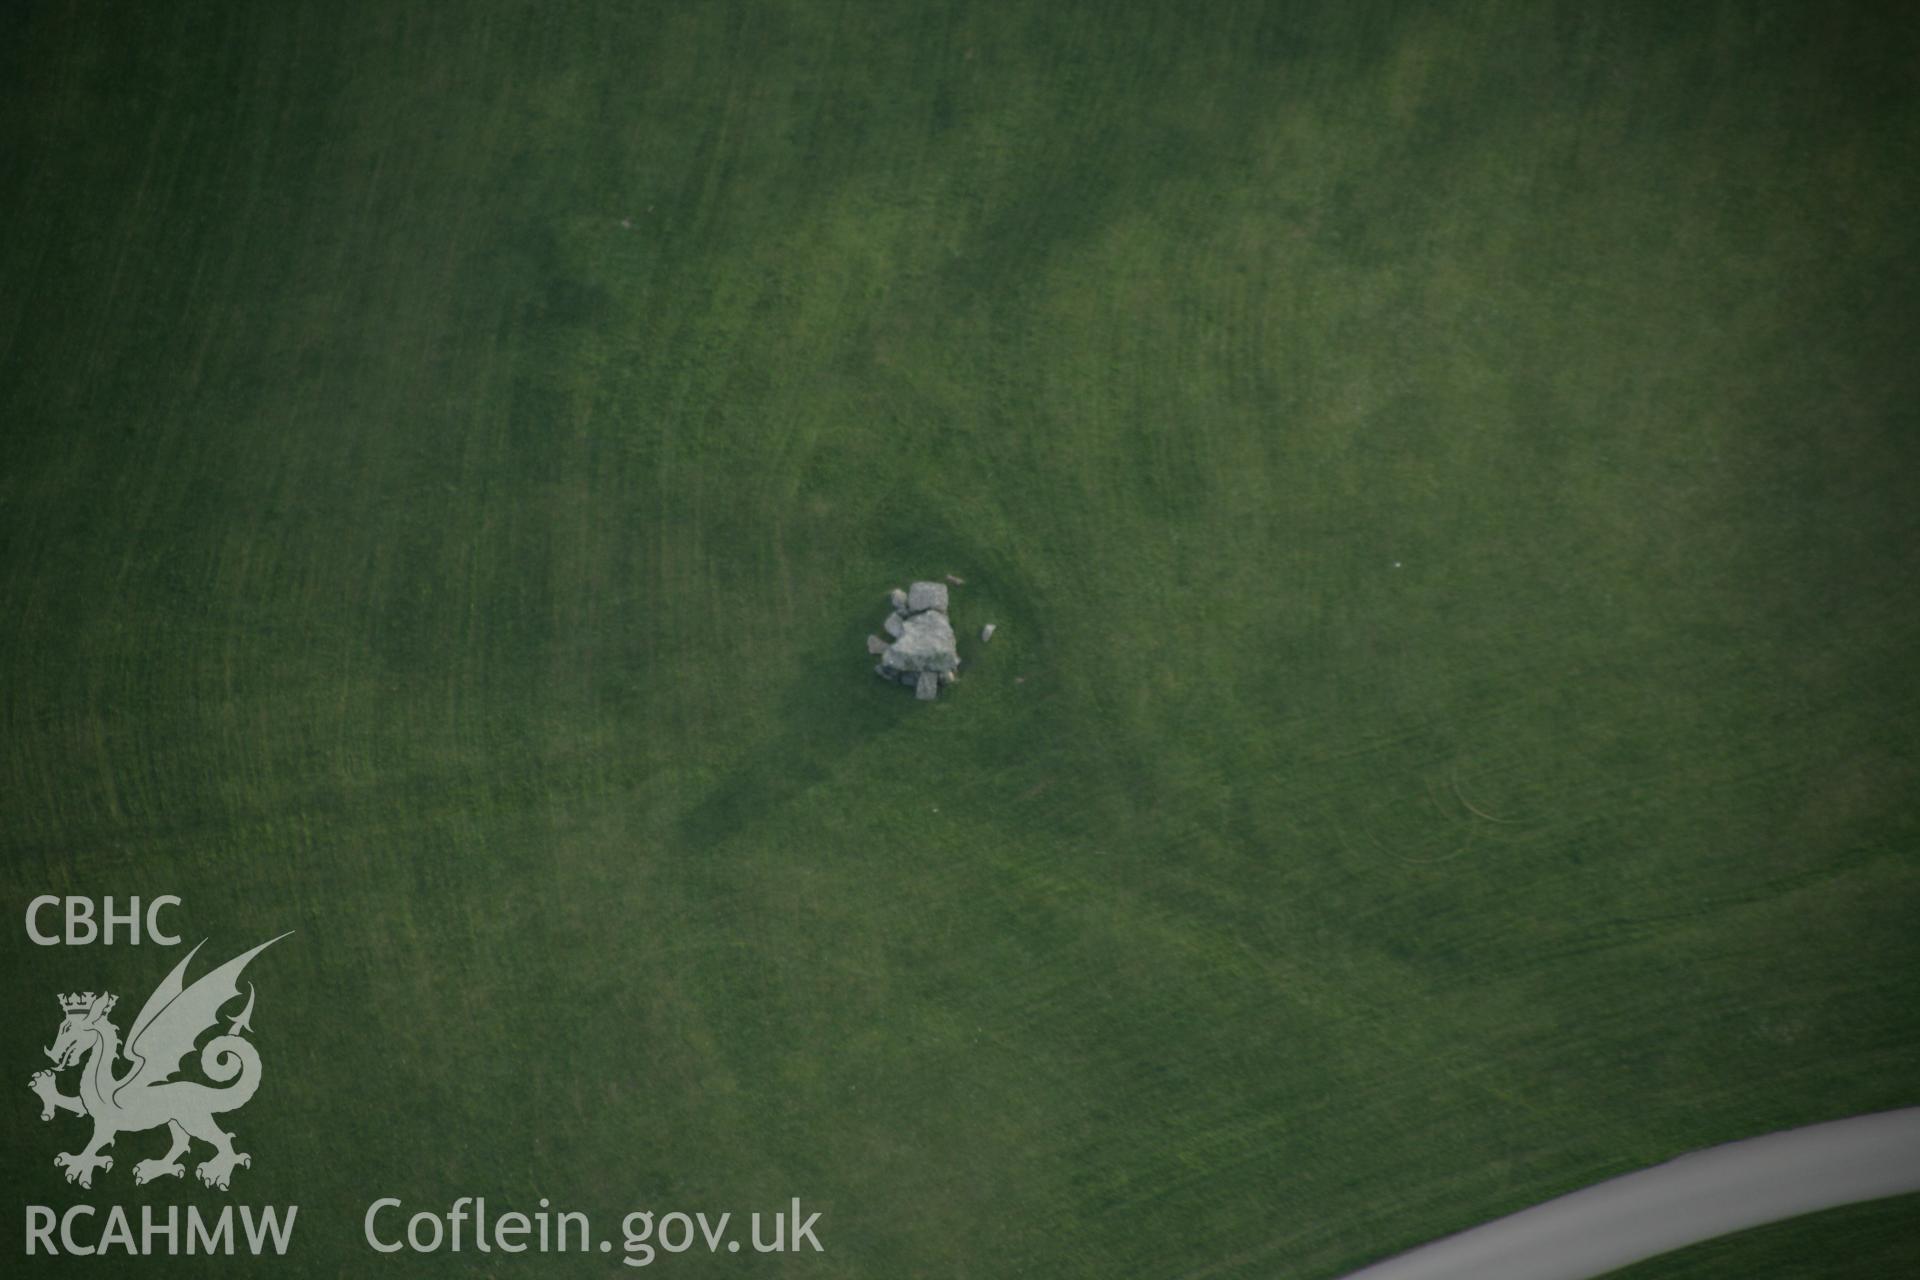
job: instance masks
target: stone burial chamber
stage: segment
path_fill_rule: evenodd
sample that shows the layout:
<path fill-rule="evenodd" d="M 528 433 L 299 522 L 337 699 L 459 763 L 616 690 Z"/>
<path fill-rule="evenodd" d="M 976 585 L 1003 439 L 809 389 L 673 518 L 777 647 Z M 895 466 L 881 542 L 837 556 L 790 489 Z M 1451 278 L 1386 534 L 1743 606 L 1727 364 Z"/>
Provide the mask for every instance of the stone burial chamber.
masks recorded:
<path fill-rule="evenodd" d="M 890 612 L 882 625 L 887 638 L 868 636 L 868 653 L 879 658 L 874 672 L 882 679 L 912 687 L 918 700 L 934 701 L 941 686 L 957 681 L 960 663 L 954 631 L 948 614 L 949 594 L 946 584 L 919 580 L 906 589 L 894 588 L 889 595 Z"/>

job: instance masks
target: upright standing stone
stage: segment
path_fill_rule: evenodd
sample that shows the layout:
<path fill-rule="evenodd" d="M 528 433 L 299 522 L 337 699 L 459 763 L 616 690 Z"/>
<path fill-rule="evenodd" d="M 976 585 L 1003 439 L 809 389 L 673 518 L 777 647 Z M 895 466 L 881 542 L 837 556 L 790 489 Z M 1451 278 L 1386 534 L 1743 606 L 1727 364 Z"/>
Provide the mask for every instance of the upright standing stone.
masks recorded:
<path fill-rule="evenodd" d="M 944 583 L 921 581 L 911 584 L 907 594 L 907 613 L 911 615 L 931 609 L 945 613 L 948 608 L 948 589 Z"/>

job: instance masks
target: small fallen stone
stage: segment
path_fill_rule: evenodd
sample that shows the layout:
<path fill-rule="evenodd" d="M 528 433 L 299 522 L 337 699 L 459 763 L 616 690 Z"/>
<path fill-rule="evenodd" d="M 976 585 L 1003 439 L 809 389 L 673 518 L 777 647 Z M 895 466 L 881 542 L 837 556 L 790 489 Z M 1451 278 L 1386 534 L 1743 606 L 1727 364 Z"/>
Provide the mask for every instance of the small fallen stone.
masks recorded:
<path fill-rule="evenodd" d="M 884 654 L 888 646 L 887 641 L 878 636 L 871 635 L 867 636 L 867 653 L 876 656 Z"/>
<path fill-rule="evenodd" d="M 953 574 L 949 573 L 945 575 L 947 581 L 953 585 L 958 586 L 965 584 L 965 580 Z"/>
<path fill-rule="evenodd" d="M 990 641 L 996 629 L 996 624 L 989 623 L 984 625 L 980 634 L 980 638 L 983 643 Z"/>
<path fill-rule="evenodd" d="M 903 613 L 907 610 L 908 598 L 906 591 L 899 588 L 894 588 L 890 593 L 889 600 L 892 610 L 896 613 Z"/>
<path fill-rule="evenodd" d="M 939 682 L 939 677 L 937 673 L 929 671 L 924 671 L 919 674 L 915 690 L 917 699 L 924 701 L 933 701 L 937 697 Z"/>
<path fill-rule="evenodd" d="M 896 612 L 889 615 L 882 625 L 888 636 L 896 640 L 902 637 L 905 631 L 904 619 L 900 613 Z"/>

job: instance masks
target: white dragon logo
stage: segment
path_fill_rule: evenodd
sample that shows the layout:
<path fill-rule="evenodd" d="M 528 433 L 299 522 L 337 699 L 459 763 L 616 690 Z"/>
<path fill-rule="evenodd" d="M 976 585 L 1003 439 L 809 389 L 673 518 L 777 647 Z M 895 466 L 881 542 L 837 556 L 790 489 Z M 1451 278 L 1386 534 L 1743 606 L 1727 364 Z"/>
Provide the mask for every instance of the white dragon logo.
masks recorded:
<path fill-rule="evenodd" d="M 43 1102 L 42 1121 L 61 1111 L 92 1116 L 95 1128 L 84 1150 L 53 1157 L 68 1181 L 89 1188 L 95 1169 L 112 1170 L 112 1158 L 101 1153 L 120 1134 L 168 1126 L 172 1146 L 162 1158 L 141 1160 L 134 1167 L 135 1184 L 185 1173 L 180 1159 L 195 1137 L 215 1147 L 215 1155 L 199 1164 L 195 1172 L 203 1183 L 226 1191 L 235 1166 L 250 1165 L 250 1155 L 234 1150 L 232 1138 L 213 1118 L 239 1108 L 252 1098 L 260 1081 L 260 1055 L 240 1033 L 249 1031 L 255 996 L 250 983 L 246 1005 L 225 1033 L 211 1038 L 199 1052 L 200 1071 L 223 1088 L 173 1078 L 203 1033 L 218 1024 L 220 1008 L 239 995 L 238 978 L 247 963 L 287 933 L 245 952 L 186 986 L 183 980 L 188 965 L 204 942 L 195 946 L 154 991 L 131 1026 L 124 1054 L 133 1066 L 118 1078 L 112 1069 L 120 1052 L 119 1032 L 108 1018 L 118 999 L 112 994 L 77 993 L 59 998 L 65 1016 L 54 1045 L 46 1051 L 55 1068 L 34 1073 L 29 1085 Z M 83 1061 L 77 1096 L 59 1094 L 54 1074 Z"/>

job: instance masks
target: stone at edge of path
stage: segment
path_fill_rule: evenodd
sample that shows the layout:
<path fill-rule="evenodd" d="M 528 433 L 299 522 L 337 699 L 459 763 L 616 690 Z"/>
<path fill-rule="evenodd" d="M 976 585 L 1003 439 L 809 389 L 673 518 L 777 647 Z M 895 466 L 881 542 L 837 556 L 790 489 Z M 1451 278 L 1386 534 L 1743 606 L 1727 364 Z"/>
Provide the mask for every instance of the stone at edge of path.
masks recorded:
<path fill-rule="evenodd" d="M 915 690 L 917 700 L 925 701 L 934 701 L 937 696 L 939 681 L 939 674 L 931 671 L 924 671 L 919 674 Z"/>

